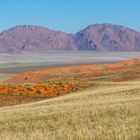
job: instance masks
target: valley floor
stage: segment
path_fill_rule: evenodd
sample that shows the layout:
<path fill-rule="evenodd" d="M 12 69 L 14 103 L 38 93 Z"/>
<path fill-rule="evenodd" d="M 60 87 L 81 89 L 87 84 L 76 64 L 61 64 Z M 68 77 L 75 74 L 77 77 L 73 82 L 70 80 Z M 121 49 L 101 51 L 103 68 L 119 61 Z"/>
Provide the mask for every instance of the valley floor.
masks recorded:
<path fill-rule="evenodd" d="M 57 98 L 48 99 L 43 101 L 14 106 L 4 107 L 0 107 L 0 139 L 3 140 L 136 140 L 140 139 L 140 79 L 135 81 L 123 82 L 93 82 L 93 87 L 79 92 L 57 97 Z"/>

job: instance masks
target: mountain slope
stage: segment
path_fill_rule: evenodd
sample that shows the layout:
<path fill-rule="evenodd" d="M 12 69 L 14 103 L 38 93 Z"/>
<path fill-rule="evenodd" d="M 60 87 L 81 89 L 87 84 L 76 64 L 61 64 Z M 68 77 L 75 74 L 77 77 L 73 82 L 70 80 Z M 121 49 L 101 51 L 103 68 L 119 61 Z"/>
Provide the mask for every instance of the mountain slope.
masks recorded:
<path fill-rule="evenodd" d="M 44 51 L 53 50 L 67 50 L 98 51 L 140 51 L 140 33 L 137 32 L 131 29 L 127 28 L 123 26 L 110 24 L 94 24 L 96 25 L 91 25 L 75 34 L 76 35 L 69 34 L 63 33 L 65 32 L 51 30 L 47 28 L 36 26 L 29 25 L 17 26 L 5 31 L 0 34 L 0 52 L 8 52 L 29 51 L 41 51 L 46 50 Z"/>
<path fill-rule="evenodd" d="M 14 51 L 26 51 L 31 50 L 35 51 L 40 50 L 67 50 L 72 49 L 68 47 L 71 40 L 71 36 L 60 31 L 56 31 L 50 30 L 46 28 L 37 26 L 25 25 L 23 26 L 17 26 L 1 33 L 0 36 L 0 51 L 9 52 Z"/>
<path fill-rule="evenodd" d="M 137 32 L 131 29 L 127 28 L 123 26 L 110 24 L 94 24 L 96 25 L 91 25 L 83 30 L 82 30 L 75 35 L 74 37 L 75 43 L 79 46 L 79 50 L 89 50 L 108 51 L 140 51 L 140 33 Z"/>

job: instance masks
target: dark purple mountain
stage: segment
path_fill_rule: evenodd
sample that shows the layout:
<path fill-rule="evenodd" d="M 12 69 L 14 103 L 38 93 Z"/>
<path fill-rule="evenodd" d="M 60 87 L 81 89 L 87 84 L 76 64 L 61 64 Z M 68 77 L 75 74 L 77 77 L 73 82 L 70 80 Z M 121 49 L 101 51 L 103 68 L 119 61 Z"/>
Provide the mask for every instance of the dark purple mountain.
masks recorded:
<path fill-rule="evenodd" d="M 69 34 L 63 33 L 65 32 L 51 30 L 43 27 L 27 25 L 19 26 L 14 27 L 1 33 L 0 36 L 0 52 L 10 52 L 27 51 L 58 50 L 77 50 L 88 51 L 86 50 L 93 51 L 140 51 L 140 33 L 133 30 L 125 27 L 124 26 L 109 24 L 94 24 L 96 25 L 91 25 L 77 33 L 75 35 Z"/>
<path fill-rule="evenodd" d="M 69 46 L 70 43 L 72 38 L 71 35 L 69 35 L 60 31 L 49 30 L 49 29 L 43 27 L 27 25 L 23 25 L 25 26 L 17 26 L 5 31 L 0 34 L 0 51 L 9 52 L 22 51 L 26 51 L 51 50 L 69 50 L 74 49 Z"/>
<path fill-rule="evenodd" d="M 96 25 L 91 25 L 83 30 L 82 30 L 75 35 L 74 38 L 75 42 L 78 46 L 78 49 L 81 50 L 88 50 L 107 51 L 140 51 L 140 33 L 126 27 L 118 25 L 106 24 L 94 24 Z"/>

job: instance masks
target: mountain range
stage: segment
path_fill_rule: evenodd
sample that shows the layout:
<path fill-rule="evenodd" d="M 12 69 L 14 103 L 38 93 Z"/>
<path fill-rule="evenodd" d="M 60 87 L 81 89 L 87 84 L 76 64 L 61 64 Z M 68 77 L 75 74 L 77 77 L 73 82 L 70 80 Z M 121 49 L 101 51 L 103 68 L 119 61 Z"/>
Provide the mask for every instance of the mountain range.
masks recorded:
<path fill-rule="evenodd" d="M 28 25 L 19 25 L 7 30 L 0 33 L 0 52 L 10 52 L 31 51 L 39 51 L 60 50 L 65 50 L 96 51 L 140 51 L 140 33 L 134 30 L 120 25 L 108 24 L 93 24 L 95 25 L 91 25 L 80 31 L 75 34 L 68 34 L 61 31 L 50 30 L 50 29 L 44 27 Z"/>

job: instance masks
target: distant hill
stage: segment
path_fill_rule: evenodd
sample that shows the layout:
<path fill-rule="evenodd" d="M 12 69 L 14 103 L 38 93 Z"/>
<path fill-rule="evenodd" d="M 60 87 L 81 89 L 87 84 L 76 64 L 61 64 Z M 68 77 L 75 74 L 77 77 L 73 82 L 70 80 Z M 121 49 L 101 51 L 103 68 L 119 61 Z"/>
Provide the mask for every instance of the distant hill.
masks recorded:
<path fill-rule="evenodd" d="M 83 30 L 77 33 L 74 37 L 75 42 L 78 46 L 80 51 L 81 50 L 89 50 L 108 51 L 140 51 L 140 33 L 137 32 L 133 30 L 123 26 L 110 24 L 97 24 L 95 25 L 91 25 Z"/>
<path fill-rule="evenodd" d="M 60 31 L 56 31 L 48 29 L 43 27 L 27 25 L 22 25 L 24 26 L 17 26 L 5 31 L 0 34 L 0 51 L 7 52 L 12 52 L 25 51 L 29 51 L 48 50 L 68 50 L 73 48 L 69 48 L 71 40 L 71 35 L 69 35 Z"/>
<path fill-rule="evenodd" d="M 72 50 L 93 51 L 140 51 L 140 33 L 126 27 L 118 25 L 108 24 L 94 24 L 96 25 L 91 25 L 75 34 L 68 34 L 64 33 L 64 32 L 51 30 L 47 28 L 37 26 L 27 25 L 22 25 L 14 27 L 8 30 L 4 31 L 0 34 L 0 52 L 9 52 L 30 51 L 35 51 L 62 50 Z"/>

